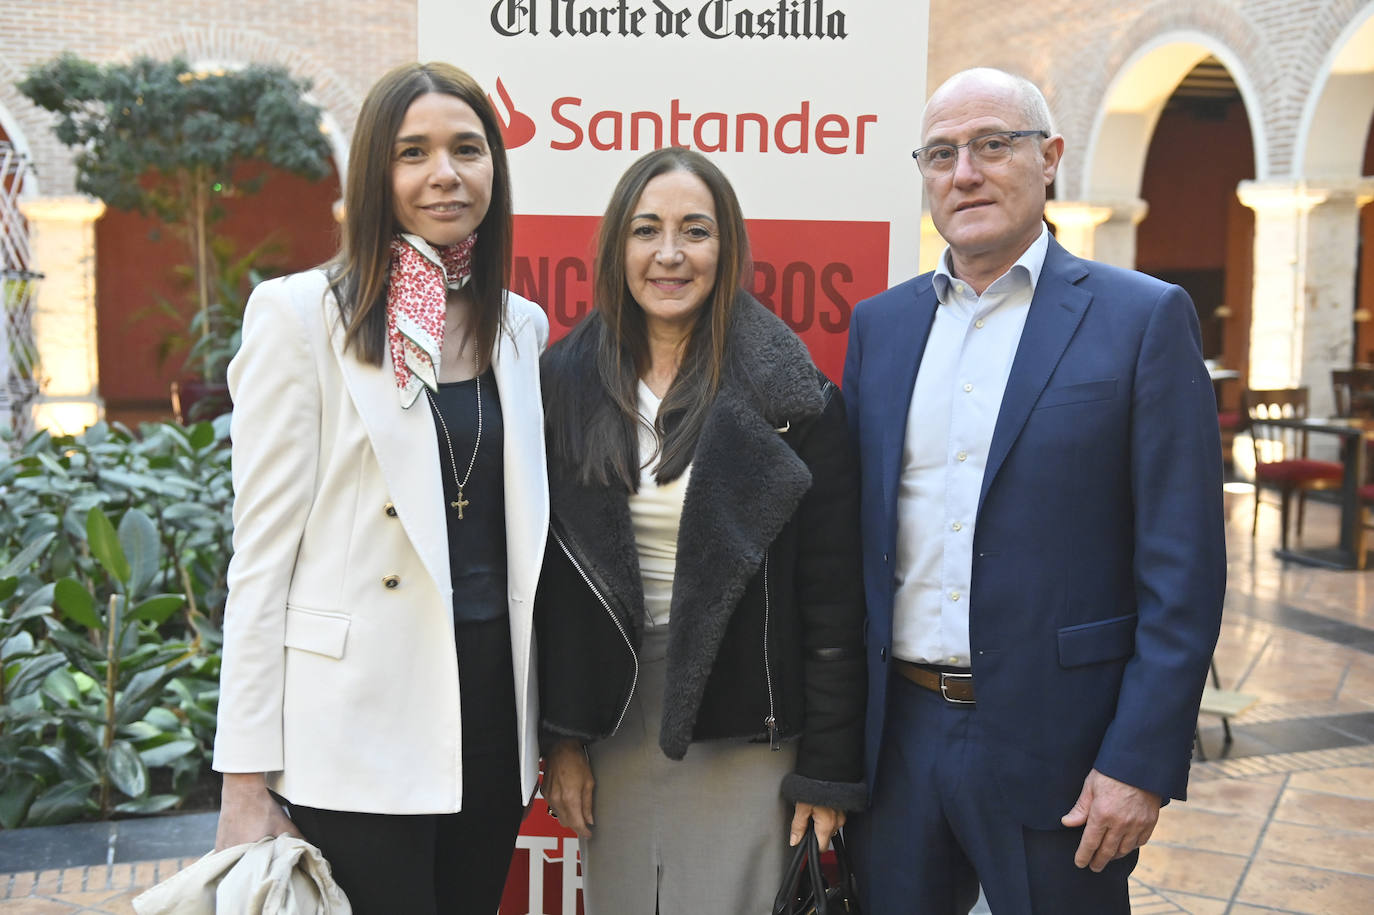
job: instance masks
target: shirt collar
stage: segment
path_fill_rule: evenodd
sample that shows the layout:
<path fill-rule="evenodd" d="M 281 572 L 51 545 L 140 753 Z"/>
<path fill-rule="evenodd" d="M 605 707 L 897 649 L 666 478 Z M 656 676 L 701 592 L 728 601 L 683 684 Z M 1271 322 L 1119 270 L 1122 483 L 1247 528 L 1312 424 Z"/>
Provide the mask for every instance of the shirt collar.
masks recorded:
<path fill-rule="evenodd" d="M 1008 270 L 1003 277 L 1018 274 L 1026 278 L 1033 296 L 1047 254 L 1049 237 L 1048 226 L 1042 221 L 1040 233 L 1036 239 Z M 951 248 L 947 245 L 939 258 L 932 277 L 932 281 L 938 302 L 942 305 L 948 303 L 950 288 L 955 279 L 949 266 Z M 1001 282 L 1001 276 L 994 283 Z"/>

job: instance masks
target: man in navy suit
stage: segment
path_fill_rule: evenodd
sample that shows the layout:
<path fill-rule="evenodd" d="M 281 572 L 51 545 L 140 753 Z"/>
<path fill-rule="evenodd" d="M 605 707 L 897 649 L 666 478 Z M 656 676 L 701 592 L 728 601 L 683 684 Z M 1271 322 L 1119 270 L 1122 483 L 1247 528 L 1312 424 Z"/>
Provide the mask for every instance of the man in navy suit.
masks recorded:
<path fill-rule="evenodd" d="M 1196 313 L 1185 291 L 1145 275 L 1076 258 L 1055 242 L 1043 220 L 1045 200 L 1064 150 L 1039 89 L 997 69 L 956 74 L 927 103 L 917 158 L 934 224 L 948 245 L 936 269 L 859 304 L 853 313 L 843 387 L 860 456 L 870 682 L 866 745 L 872 808 L 849 829 L 872 915 L 967 913 L 982 884 L 993 913 L 1128 913 L 1127 878 L 1167 799 L 1184 799 L 1198 704 L 1220 624 L 1225 578 L 1220 448 L 1213 393 L 1202 359 Z"/>

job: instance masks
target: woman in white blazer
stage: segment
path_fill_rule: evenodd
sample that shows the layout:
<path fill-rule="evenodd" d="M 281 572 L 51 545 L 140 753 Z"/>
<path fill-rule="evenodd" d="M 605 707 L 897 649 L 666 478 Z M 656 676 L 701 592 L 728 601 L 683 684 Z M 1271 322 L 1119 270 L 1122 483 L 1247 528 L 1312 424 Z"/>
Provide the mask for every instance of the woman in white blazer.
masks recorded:
<path fill-rule="evenodd" d="M 215 768 L 225 774 L 217 848 L 284 833 L 300 834 L 322 849 L 356 913 L 496 912 L 520 820 L 536 783 L 538 710 L 532 658 L 531 607 L 549 523 L 538 358 L 547 341 L 548 323 L 538 306 L 504 290 L 511 260 L 511 200 L 507 162 L 496 115 L 482 89 L 464 71 L 438 63 L 404 65 L 381 78 L 362 105 L 352 144 L 341 250 L 327 267 L 263 283 L 247 303 L 242 349 L 231 365 L 235 554 L 230 566 Z"/>

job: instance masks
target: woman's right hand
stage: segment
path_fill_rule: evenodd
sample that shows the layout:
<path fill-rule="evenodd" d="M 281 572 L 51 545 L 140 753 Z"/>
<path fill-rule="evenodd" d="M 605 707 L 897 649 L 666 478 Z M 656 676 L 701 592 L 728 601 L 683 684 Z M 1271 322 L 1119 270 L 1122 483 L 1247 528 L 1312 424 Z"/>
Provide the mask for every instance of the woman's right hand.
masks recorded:
<path fill-rule="evenodd" d="M 215 843 L 216 852 L 235 845 L 254 842 L 265 837 L 285 834 L 304 838 L 268 791 L 262 773 L 225 773 L 223 777 L 222 796 Z"/>
<path fill-rule="evenodd" d="M 593 803 L 595 782 L 587 755 L 581 741 L 567 739 L 559 742 L 546 757 L 541 789 L 551 813 L 566 827 L 574 831 L 582 839 L 590 838 L 594 824 Z"/>

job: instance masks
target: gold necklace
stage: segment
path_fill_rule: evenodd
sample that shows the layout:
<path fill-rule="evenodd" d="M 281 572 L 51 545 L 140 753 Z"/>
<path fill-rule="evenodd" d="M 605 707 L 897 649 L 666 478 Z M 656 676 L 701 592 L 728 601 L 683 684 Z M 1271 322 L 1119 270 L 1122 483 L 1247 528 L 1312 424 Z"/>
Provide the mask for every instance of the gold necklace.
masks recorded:
<path fill-rule="evenodd" d="M 457 499 L 449 503 L 450 507 L 458 509 L 458 519 L 464 520 L 463 509 L 471 503 L 464 498 L 463 491 L 470 478 L 480 446 L 483 426 L 480 385 L 480 365 L 477 354 L 477 348 L 474 343 L 474 366 L 477 402 L 477 431 L 472 455 L 465 475 L 459 481 L 456 460 L 450 434 L 433 393 L 426 384 L 424 388 L 430 400 L 435 415 L 439 421 L 450 458 L 450 465 L 458 491 Z"/>

